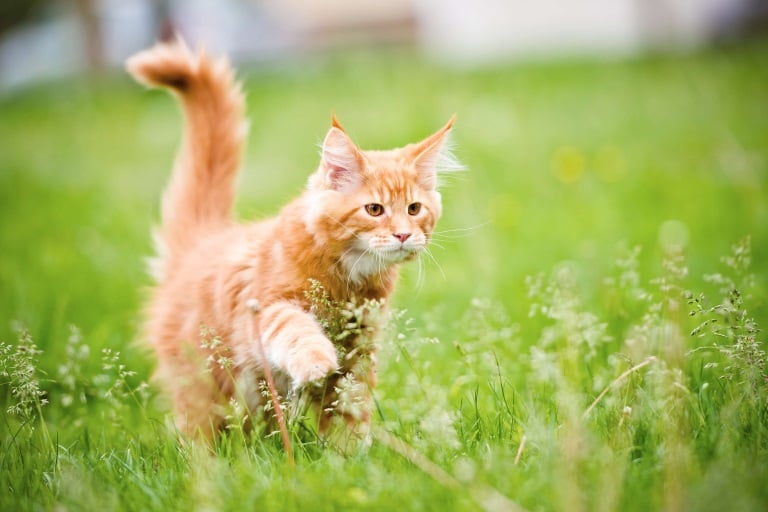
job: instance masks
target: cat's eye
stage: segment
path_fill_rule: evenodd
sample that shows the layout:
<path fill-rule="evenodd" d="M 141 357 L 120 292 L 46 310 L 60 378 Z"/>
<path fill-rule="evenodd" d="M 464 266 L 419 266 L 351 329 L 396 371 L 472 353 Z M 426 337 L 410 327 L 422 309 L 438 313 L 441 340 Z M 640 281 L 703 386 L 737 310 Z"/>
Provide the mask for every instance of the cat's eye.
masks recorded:
<path fill-rule="evenodd" d="M 374 217 L 380 216 L 384 213 L 384 209 L 383 205 L 376 203 L 373 203 L 365 205 L 365 209 L 368 214 Z"/>
<path fill-rule="evenodd" d="M 421 208 L 421 203 L 417 202 L 409 204 L 408 207 L 408 214 L 413 216 L 418 214 L 420 212 Z"/>

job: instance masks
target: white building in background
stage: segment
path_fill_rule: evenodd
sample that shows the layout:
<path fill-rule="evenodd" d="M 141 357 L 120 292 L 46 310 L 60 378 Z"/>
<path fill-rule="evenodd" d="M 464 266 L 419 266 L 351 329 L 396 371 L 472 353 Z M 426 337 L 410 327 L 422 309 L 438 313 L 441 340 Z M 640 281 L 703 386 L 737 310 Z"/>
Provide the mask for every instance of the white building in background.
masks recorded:
<path fill-rule="evenodd" d="M 423 42 L 431 50 L 442 57 L 469 63 L 483 62 L 512 58 L 546 57 L 568 55 L 619 55 L 635 53 L 653 47 L 684 49 L 698 46 L 708 41 L 723 29 L 723 22 L 735 11 L 747 8 L 751 0 L 535 0 L 418 0 Z"/>
<path fill-rule="evenodd" d="M 211 50 L 229 53 L 235 61 L 284 59 L 298 54 L 341 46 L 406 43 L 418 45 L 446 64 L 479 65 L 510 59 L 545 58 L 566 55 L 627 55 L 652 47 L 691 48 L 702 44 L 762 3 L 757 0 L 353 0 L 97 0 L 104 62 L 110 66 L 120 66 L 128 55 L 154 42 L 168 20 L 158 19 L 166 12 L 173 28 L 194 44 L 204 41 Z M 57 9 L 39 21 L 6 34 L 0 41 L 0 88 L 19 86 L 37 80 L 84 72 L 87 66 L 81 29 L 75 10 L 62 8 L 69 3 L 53 2 Z"/>

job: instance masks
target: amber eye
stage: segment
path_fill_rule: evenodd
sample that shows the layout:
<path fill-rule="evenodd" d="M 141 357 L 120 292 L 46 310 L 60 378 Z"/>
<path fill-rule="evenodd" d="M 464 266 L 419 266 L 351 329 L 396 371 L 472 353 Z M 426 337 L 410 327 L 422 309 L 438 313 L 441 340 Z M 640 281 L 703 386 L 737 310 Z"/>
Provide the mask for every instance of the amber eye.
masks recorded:
<path fill-rule="evenodd" d="M 415 202 L 416 203 L 411 203 L 408 207 L 408 214 L 414 216 L 412 215 L 416 215 L 420 212 L 422 204 L 421 203 Z"/>
<path fill-rule="evenodd" d="M 365 205 L 365 209 L 368 214 L 375 217 L 381 216 L 384 212 L 384 207 L 380 204 L 376 203 L 373 203 Z"/>

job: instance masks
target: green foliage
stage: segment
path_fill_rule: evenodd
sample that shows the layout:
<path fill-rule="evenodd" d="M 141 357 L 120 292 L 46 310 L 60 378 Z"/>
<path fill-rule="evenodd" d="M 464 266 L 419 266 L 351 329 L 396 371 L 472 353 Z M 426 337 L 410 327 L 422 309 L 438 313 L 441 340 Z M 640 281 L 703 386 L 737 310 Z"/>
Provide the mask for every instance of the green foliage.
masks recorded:
<path fill-rule="evenodd" d="M 0 510 L 78 509 L 139 510 L 235 509 L 496 510 L 763 510 L 768 504 L 768 374 L 766 367 L 766 258 L 767 65 L 765 42 L 690 56 L 644 58 L 633 62 L 530 64 L 492 70 L 450 71 L 431 68 L 412 55 L 340 56 L 298 70 L 267 71 L 245 78 L 254 121 L 240 209 L 248 217 L 273 211 L 293 195 L 316 164 L 314 142 L 327 126 L 326 116 L 332 105 L 363 147 L 397 145 L 424 135 L 457 110 L 457 149 L 468 169 L 444 190 L 445 215 L 435 236 L 434 257 L 405 270 L 378 348 L 379 377 L 372 446 L 343 456 L 317 438 L 307 417 L 293 416 L 288 427 L 298 464 L 287 466 L 278 435 L 243 429 L 247 414 L 233 401 L 229 428 L 212 449 L 182 438 L 173 428 L 165 401 L 148 384 L 152 359 L 133 345 L 145 276 L 141 258 L 151 252 L 148 233 L 179 134 L 179 119 L 169 98 L 120 83 L 55 84 L 0 100 L 3 118 L 0 128 L 0 319 Z M 365 315 L 382 313 L 377 304 L 334 304 L 316 285 L 308 292 L 318 317 L 341 349 L 348 338 L 366 333 Z M 215 333 L 202 326 L 211 364 L 231 364 Z"/>

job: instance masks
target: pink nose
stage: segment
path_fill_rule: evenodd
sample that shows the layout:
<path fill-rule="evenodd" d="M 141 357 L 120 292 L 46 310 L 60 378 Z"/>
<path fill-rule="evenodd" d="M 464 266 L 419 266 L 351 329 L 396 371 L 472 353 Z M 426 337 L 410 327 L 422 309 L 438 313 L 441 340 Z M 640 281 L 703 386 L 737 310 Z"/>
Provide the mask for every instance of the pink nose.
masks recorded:
<path fill-rule="evenodd" d="M 395 233 L 392 235 L 402 243 L 403 243 L 412 235 L 409 233 Z"/>

